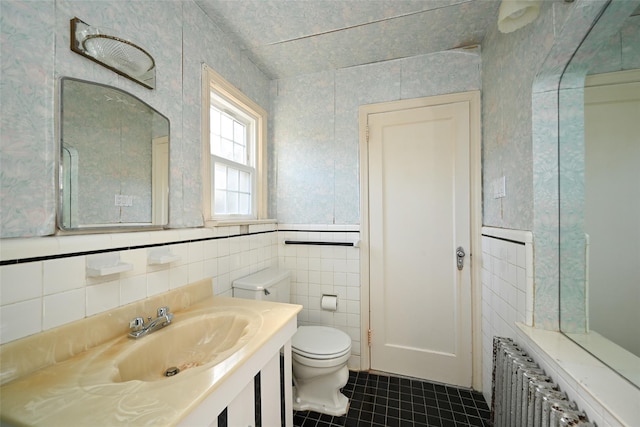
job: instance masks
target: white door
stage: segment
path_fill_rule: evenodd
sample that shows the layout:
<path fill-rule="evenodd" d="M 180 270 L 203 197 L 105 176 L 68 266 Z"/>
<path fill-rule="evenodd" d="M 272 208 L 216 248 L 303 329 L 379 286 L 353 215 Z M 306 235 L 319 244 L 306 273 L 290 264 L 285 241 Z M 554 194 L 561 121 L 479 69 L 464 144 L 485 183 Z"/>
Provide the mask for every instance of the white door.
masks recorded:
<path fill-rule="evenodd" d="M 168 217 L 169 159 L 169 145 L 168 136 L 165 136 L 153 139 L 152 152 L 152 224 L 157 225 L 162 225 L 168 222 Z"/>
<path fill-rule="evenodd" d="M 370 364 L 372 369 L 469 387 L 472 380 L 471 277 L 469 265 L 470 237 L 470 103 L 466 101 L 368 114 L 369 232 L 370 325 L 371 333 Z M 456 251 L 459 246 L 467 253 L 462 269 L 458 269 Z"/>

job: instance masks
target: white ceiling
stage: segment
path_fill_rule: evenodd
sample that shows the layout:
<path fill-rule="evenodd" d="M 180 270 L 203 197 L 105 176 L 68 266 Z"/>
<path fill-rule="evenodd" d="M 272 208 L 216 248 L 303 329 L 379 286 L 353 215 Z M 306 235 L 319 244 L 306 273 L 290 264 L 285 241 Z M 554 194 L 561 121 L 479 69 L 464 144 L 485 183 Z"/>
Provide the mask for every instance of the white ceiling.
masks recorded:
<path fill-rule="evenodd" d="M 487 31 L 496 24 L 499 0 L 196 0 L 196 2 L 211 19 L 234 40 L 260 69 L 273 79 L 388 60 L 447 50 L 481 43 Z"/>

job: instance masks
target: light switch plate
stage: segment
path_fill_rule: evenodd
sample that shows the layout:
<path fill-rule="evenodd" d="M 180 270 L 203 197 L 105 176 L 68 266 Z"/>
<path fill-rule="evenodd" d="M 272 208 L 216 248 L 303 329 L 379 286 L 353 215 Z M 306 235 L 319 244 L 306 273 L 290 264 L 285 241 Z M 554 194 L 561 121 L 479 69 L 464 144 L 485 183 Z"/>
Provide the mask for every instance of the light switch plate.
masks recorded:
<path fill-rule="evenodd" d="M 503 176 L 501 177 L 496 179 L 493 183 L 494 195 L 494 199 L 497 199 L 506 197 L 506 178 L 507 177 Z"/>

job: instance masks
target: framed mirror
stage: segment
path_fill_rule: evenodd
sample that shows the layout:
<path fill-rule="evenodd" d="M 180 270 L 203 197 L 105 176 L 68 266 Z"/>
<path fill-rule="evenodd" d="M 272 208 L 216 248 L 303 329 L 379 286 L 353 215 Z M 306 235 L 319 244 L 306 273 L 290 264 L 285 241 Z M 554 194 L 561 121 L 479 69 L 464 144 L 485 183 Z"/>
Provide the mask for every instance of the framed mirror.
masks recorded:
<path fill-rule="evenodd" d="M 110 230 L 162 228 L 168 223 L 169 123 L 166 117 L 136 97 L 118 88 L 63 76 L 60 80 L 59 113 L 60 151 L 58 180 L 60 197 L 58 215 L 58 225 L 61 230 L 90 232 Z"/>
<path fill-rule="evenodd" d="M 559 158 L 560 206 L 560 276 L 561 328 L 563 333 L 635 385 L 640 387 L 640 96 L 640 2 L 613 1 L 608 4 L 564 71 L 559 92 L 560 122 Z"/>

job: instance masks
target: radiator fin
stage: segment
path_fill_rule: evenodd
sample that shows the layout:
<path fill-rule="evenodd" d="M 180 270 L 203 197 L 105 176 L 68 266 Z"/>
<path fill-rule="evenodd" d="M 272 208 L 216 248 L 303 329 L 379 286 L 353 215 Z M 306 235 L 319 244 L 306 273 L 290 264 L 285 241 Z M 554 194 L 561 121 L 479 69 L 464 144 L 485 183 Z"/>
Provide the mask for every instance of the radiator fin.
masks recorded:
<path fill-rule="evenodd" d="M 570 399 L 522 348 L 508 338 L 494 337 L 493 344 L 493 372 L 491 409 L 492 425 L 496 427 L 596 427 L 593 423 L 589 422 L 586 414 L 578 409 L 576 404 Z"/>

